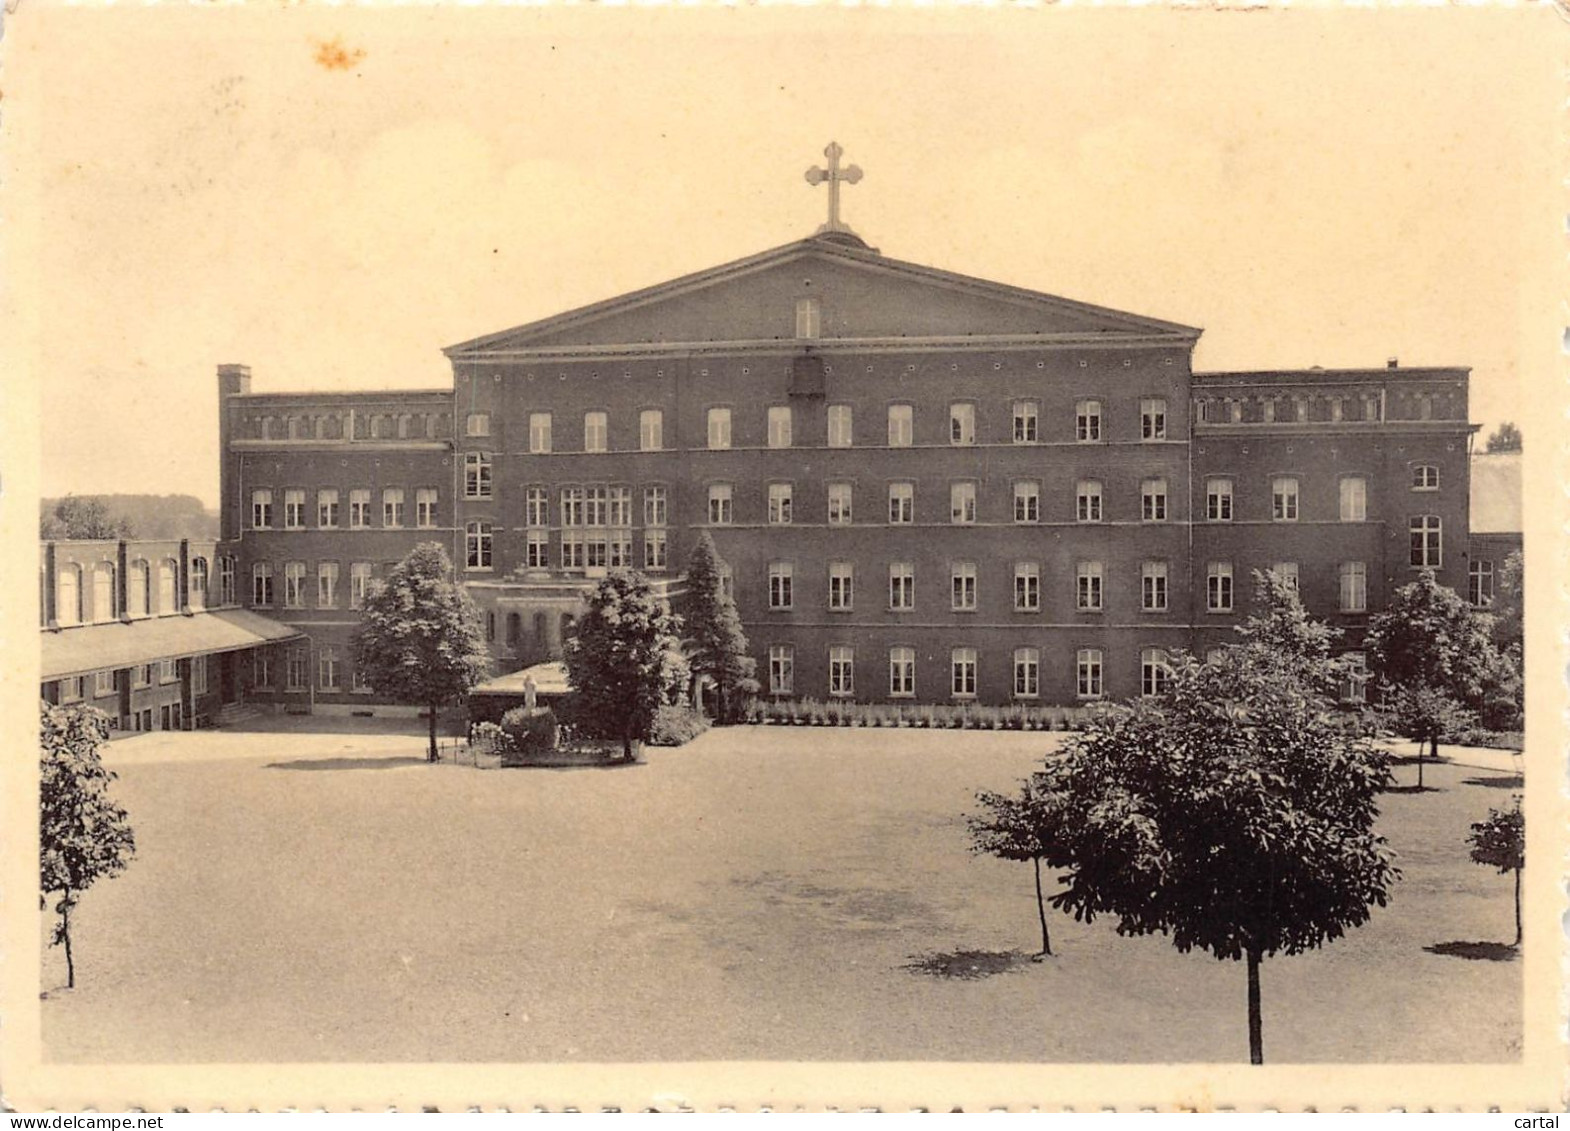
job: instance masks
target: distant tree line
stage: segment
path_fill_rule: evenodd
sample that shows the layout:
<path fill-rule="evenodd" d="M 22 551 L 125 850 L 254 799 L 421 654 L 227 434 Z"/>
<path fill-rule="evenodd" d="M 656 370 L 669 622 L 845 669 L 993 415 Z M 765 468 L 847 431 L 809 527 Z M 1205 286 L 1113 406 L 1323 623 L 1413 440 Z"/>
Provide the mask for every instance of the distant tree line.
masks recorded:
<path fill-rule="evenodd" d="M 216 511 L 209 510 L 199 498 L 189 495 L 109 494 L 105 495 L 74 495 L 42 499 L 40 505 L 40 538 L 47 540 L 139 538 L 146 539 L 210 539 L 218 537 L 219 519 Z"/>

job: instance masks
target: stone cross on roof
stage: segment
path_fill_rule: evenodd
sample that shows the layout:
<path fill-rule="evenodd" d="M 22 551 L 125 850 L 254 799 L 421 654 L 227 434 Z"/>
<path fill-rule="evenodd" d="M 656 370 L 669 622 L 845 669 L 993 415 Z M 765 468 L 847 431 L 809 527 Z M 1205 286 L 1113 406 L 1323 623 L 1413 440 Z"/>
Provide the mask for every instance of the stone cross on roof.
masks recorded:
<path fill-rule="evenodd" d="M 827 181 L 829 189 L 827 222 L 818 229 L 819 233 L 838 232 L 850 232 L 849 228 L 841 222 L 839 212 L 839 192 L 841 183 L 855 184 L 864 176 L 859 166 L 852 164 L 842 169 L 839 162 L 844 150 L 832 140 L 823 152 L 828 161 L 828 169 L 815 166 L 806 171 L 805 178 L 808 183 L 815 186 Z"/>

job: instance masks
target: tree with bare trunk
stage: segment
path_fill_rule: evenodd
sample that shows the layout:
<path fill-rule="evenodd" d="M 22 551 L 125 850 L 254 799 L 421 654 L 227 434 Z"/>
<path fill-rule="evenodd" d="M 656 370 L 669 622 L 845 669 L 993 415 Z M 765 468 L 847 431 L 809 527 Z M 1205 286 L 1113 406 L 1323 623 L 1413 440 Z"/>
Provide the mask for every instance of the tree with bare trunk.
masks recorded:
<path fill-rule="evenodd" d="M 1515 876 L 1515 938 L 1511 945 L 1517 947 L 1521 945 L 1523 937 L 1521 893 L 1521 874 L 1524 867 L 1524 815 L 1518 797 L 1514 806 L 1504 810 L 1490 809 L 1488 817 L 1483 821 L 1472 824 L 1468 839 L 1471 859 L 1474 863 L 1495 867 L 1501 874 L 1513 871 Z"/>

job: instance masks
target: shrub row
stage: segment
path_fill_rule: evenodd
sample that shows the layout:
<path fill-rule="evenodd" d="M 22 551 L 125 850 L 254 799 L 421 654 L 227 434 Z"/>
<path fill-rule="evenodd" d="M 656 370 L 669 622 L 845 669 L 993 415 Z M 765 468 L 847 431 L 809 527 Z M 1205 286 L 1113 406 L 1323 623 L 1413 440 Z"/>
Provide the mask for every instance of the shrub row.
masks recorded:
<path fill-rule="evenodd" d="M 958 704 L 874 704 L 835 700 L 823 701 L 803 699 L 779 701 L 756 701 L 749 710 L 747 721 L 756 724 L 816 726 L 840 726 L 1049 731 L 1078 729 L 1094 708 L 1084 707 Z"/>
<path fill-rule="evenodd" d="M 702 734 L 709 726 L 708 720 L 699 712 L 689 707 L 673 705 L 659 708 L 649 728 L 648 745 L 666 747 L 681 746 Z"/>

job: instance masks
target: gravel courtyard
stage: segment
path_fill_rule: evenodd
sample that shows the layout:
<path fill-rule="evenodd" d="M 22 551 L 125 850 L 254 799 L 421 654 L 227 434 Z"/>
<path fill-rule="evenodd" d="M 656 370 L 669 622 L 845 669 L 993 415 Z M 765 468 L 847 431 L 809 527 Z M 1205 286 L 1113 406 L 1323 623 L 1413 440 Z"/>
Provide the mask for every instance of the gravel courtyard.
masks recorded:
<path fill-rule="evenodd" d="M 1247 1061 L 1243 967 L 1052 914 L 1055 958 L 1028 962 L 1038 936 L 1029 867 L 969 855 L 963 819 L 978 788 L 1009 788 L 1053 741 L 1045 735 L 760 727 L 719 730 L 629 768 L 505 771 L 423 763 L 420 734 L 344 729 L 343 734 L 191 732 L 116 741 L 107 756 L 138 834 L 139 859 L 86 896 L 76 922 L 78 989 L 65 992 L 61 952 L 45 952 L 43 1019 L 47 1054 L 56 1061 L 551 1061 L 754 1060 Z M 1430 793 L 1388 793 L 1382 823 L 1405 872 L 1391 905 L 1347 938 L 1309 955 L 1267 960 L 1262 972 L 1266 1062 L 1504 1061 L 1520 1056 L 1521 962 L 1497 946 L 1513 935 L 1511 880 L 1466 861 L 1465 831 L 1520 782 L 1492 751 L 1473 765 L 1429 766 Z"/>

